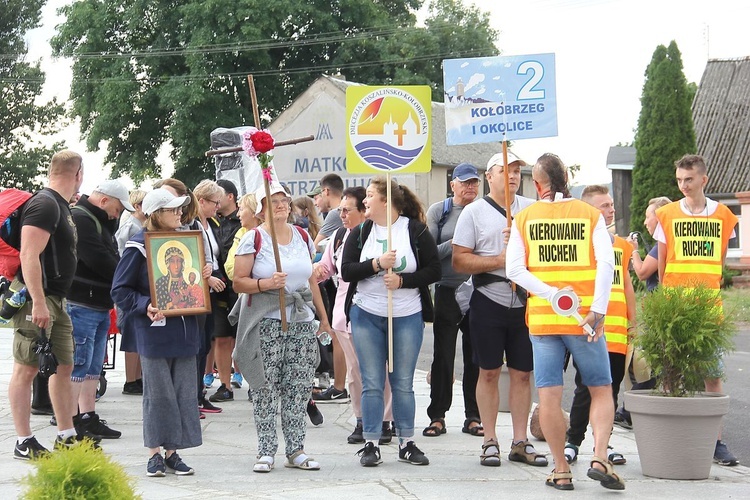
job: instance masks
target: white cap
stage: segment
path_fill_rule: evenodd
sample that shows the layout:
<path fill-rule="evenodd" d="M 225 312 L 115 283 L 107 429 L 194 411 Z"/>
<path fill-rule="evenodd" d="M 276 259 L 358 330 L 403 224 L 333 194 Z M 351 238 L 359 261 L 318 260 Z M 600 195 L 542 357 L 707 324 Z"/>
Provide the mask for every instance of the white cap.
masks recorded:
<path fill-rule="evenodd" d="M 181 207 L 189 204 L 190 198 L 187 196 L 176 197 L 169 191 L 163 188 L 157 188 L 147 193 L 142 203 L 142 209 L 145 215 L 149 216 L 159 209 L 167 209 Z"/>
<path fill-rule="evenodd" d="M 258 190 L 257 188 L 255 195 L 257 202 L 256 215 L 261 213 L 263 207 L 262 202 L 265 198 L 266 194 L 264 184 Z M 271 196 L 278 193 L 288 194 L 284 187 L 280 183 L 273 182 L 269 184 L 270 190 L 270 194 Z"/>
<path fill-rule="evenodd" d="M 493 166 L 497 165 L 504 166 L 503 153 L 501 152 L 496 154 L 491 157 L 487 164 L 487 170 L 490 170 Z M 527 163 L 521 159 L 508 149 L 507 153 L 508 161 L 508 165 L 518 161 L 520 166 L 527 166 Z"/>
<path fill-rule="evenodd" d="M 118 199 L 121 203 L 125 210 L 131 212 L 136 211 L 129 201 L 129 193 L 126 187 L 118 180 L 105 180 L 96 187 L 94 191 L 110 197 Z"/>

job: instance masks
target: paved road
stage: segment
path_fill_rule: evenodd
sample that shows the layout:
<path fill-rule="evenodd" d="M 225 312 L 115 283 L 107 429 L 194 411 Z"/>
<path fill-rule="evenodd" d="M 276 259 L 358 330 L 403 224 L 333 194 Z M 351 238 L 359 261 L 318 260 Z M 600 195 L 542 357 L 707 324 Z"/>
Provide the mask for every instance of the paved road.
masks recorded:
<path fill-rule="evenodd" d="M 723 438 L 742 464 L 750 465 L 750 432 L 746 432 L 750 427 L 750 324 L 741 325 L 735 338 L 736 351 L 725 358 L 725 364 L 727 379 L 724 385 L 725 393 L 729 394 L 731 398 L 729 414 L 724 418 L 724 427 Z M 432 324 L 427 324 L 425 331 L 425 335 L 417 367 L 421 370 L 429 371 L 432 360 L 433 341 Z M 569 408 L 572 401 L 574 384 L 572 369 L 565 376 L 564 407 Z M 457 347 L 456 362 L 456 379 L 461 381 L 463 366 L 460 342 Z"/>

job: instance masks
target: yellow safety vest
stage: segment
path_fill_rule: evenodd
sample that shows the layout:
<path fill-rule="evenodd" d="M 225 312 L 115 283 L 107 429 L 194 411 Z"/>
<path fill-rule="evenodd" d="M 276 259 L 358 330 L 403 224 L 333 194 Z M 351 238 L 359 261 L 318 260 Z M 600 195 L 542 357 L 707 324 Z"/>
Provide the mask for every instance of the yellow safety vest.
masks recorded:
<path fill-rule="evenodd" d="M 627 305 L 624 286 L 625 274 L 629 272 L 628 267 L 633 250 L 632 246 L 623 238 L 615 235 L 613 245 L 615 260 L 615 265 L 611 291 L 604 326 L 605 337 L 607 344 L 608 351 L 625 355 L 627 353 L 628 331 Z"/>
<path fill-rule="evenodd" d="M 559 288 L 571 286 L 580 299 L 581 303 L 580 314 L 585 317 L 593 301 L 596 273 L 596 264 L 592 240 L 592 234 L 600 216 L 600 211 L 579 200 L 571 200 L 560 203 L 537 202 L 518 213 L 515 219 L 526 249 L 526 266 L 533 275 L 549 285 Z M 527 305 L 526 318 L 530 334 L 535 335 L 581 335 L 584 331 L 573 317 L 564 317 L 556 314 L 547 300 L 530 294 Z"/>

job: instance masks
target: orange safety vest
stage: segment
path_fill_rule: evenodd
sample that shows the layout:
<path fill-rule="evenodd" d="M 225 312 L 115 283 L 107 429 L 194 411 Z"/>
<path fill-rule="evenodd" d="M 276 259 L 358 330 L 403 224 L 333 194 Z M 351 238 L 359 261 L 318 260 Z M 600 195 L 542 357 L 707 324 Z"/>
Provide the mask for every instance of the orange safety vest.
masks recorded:
<path fill-rule="evenodd" d="M 605 337 L 607 344 L 608 351 L 625 355 L 627 352 L 628 332 L 627 304 L 624 287 L 625 273 L 629 273 L 628 266 L 633 250 L 632 246 L 623 238 L 615 235 L 613 245 L 615 260 L 615 265 L 612 286 L 604 326 Z"/>
<path fill-rule="evenodd" d="M 601 214 L 598 210 L 579 200 L 552 203 L 538 202 L 517 213 L 515 220 L 526 249 L 526 266 L 533 275 L 551 286 L 559 288 L 571 286 L 581 301 L 580 315 L 585 317 L 592 303 L 595 288 L 596 268 L 592 235 Z M 584 331 L 573 317 L 566 317 L 556 314 L 548 300 L 530 294 L 527 305 L 526 320 L 531 335 L 582 335 Z"/>
<path fill-rule="evenodd" d="M 672 287 L 700 282 L 717 291 L 720 290 L 724 256 L 733 230 L 739 219 L 724 205 L 720 203 L 712 215 L 685 215 L 678 201 L 660 208 L 655 212 L 666 237 L 666 265 L 662 283 L 663 285 Z"/>

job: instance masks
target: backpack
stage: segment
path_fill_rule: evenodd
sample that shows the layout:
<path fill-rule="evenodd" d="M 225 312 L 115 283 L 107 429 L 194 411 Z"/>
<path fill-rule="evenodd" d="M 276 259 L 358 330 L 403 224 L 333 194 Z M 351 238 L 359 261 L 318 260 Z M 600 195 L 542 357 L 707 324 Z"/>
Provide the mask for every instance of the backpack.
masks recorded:
<path fill-rule="evenodd" d="M 443 200 L 443 208 L 442 213 L 437 225 L 437 230 L 436 243 L 439 244 L 441 243 L 441 236 L 443 227 L 446 223 L 448 217 L 452 210 L 453 206 L 453 197 L 450 197 Z"/>
<path fill-rule="evenodd" d="M 254 240 L 254 246 L 256 255 L 260 252 L 262 241 L 262 237 L 259 230 L 255 229 Z M 309 245 L 309 233 L 304 229 L 299 226 L 292 224 L 292 225 L 300 234 L 304 242 Z"/>
<path fill-rule="evenodd" d="M 0 275 L 12 280 L 20 267 L 20 238 L 22 218 L 26 204 L 33 196 L 42 195 L 55 201 L 55 205 L 58 209 L 58 213 L 53 231 L 56 229 L 60 216 L 57 201 L 52 194 L 44 190 L 40 190 L 33 194 L 13 188 L 9 188 L 0 192 Z M 53 253 L 56 250 L 53 244 Z"/>

